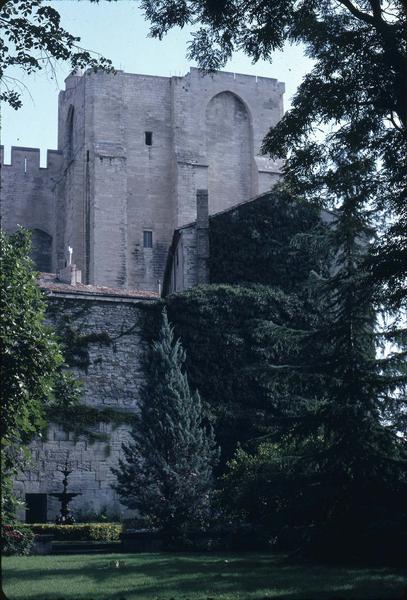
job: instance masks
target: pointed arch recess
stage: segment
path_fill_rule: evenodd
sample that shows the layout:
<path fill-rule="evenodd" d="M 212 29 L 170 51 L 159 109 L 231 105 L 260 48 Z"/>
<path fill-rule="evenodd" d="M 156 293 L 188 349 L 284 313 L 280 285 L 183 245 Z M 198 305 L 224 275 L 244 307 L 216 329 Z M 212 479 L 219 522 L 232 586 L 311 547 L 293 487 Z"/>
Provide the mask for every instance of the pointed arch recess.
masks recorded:
<path fill-rule="evenodd" d="M 253 145 L 251 119 L 248 108 L 241 98 L 231 91 L 222 91 L 214 96 L 208 103 L 205 115 L 206 149 L 208 166 L 209 211 L 213 213 L 250 199 L 252 190 L 252 175 Z"/>

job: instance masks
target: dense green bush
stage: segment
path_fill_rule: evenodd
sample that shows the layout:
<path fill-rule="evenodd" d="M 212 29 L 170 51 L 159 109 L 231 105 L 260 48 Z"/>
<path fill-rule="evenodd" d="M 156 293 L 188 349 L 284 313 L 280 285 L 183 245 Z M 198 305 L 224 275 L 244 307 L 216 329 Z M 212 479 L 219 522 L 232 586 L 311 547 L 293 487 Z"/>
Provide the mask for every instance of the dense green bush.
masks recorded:
<path fill-rule="evenodd" d="M 315 309 L 311 302 L 285 293 L 279 289 L 261 285 L 233 286 L 220 284 L 195 287 L 179 294 L 170 295 L 165 300 L 169 317 L 174 326 L 176 337 L 180 337 L 187 356 L 186 365 L 189 380 L 192 388 L 199 389 L 202 400 L 214 422 L 215 433 L 222 450 L 222 465 L 233 456 L 238 442 L 246 447 L 264 433 L 264 429 L 275 418 L 277 402 L 286 395 L 284 371 L 278 369 L 278 365 L 287 365 L 298 360 L 295 338 L 291 334 L 293 329 L 305 332 L 310 329 L 315 318 Z M 157 337 L 157 313 L 159 306 L 145 306 L 146 316 L 144 334 L 149 342 Z M 306 381 L 298 374 L 295 388 L 297 394 L 305 394 L 304 386 L 310 384 L 310 378 Z M 277 392 L 271 389 L 271 383 L 280 386 Z"/>
<path fill-rule="evenodd" d="M 1 526 L 1 553 L 8 556 L 13 555 L 25 555 L 29 554 L 34 539 L 34 535 L 30 528 L 16 524 L 11 525 L 5 524 Z"/>
<path fill-rule="evenodd" d="M 63 525 L 49 524 L 34 524 L 30 525 L 31 530 L 36 534 L 50 534 L 54 535 L 56 541 L 63 541 L 67 540 L 78 541 L 119 541 L 122 530 L 122 525 L 118 523 L 88 523 L 86 524 Z"/>

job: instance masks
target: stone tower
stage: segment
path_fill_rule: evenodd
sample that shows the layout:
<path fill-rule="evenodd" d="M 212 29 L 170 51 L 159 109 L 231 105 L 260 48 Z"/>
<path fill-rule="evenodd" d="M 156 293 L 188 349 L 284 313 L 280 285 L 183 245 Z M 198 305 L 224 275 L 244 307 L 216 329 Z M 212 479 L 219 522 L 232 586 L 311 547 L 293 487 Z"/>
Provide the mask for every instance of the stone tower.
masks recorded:
<path fill-rule="evenodd" d="M 11 165 L 3 165 L 3 226 L 12 231 L 18 223 L 35 230 L 35 257 L 40 269 L 57 271 L 64 267 L 67 246 L 74 248 L 74 261 L 83 274 L 83 282 L 97 285 L 156 291 L 162 278 L 173 230 L 196 219 L 196 190 L 207 189 L 209 193 L 209 213 L 215 213 L 269 190 L 280 176 L 279 165 L 260 155 L 261 142 L 269 129 L 282 117 L 284 84 L 273 79 L 221 72 L 205 76 L 193 67 L 185 77 L 160 77 L 123 73 L 109 74 L 88 72 L 70 75 L 59 97 L 58 150 L 49 153 L 47 169 L 39 169 L 39 151 L 25 148 L 13 148 Z"/>

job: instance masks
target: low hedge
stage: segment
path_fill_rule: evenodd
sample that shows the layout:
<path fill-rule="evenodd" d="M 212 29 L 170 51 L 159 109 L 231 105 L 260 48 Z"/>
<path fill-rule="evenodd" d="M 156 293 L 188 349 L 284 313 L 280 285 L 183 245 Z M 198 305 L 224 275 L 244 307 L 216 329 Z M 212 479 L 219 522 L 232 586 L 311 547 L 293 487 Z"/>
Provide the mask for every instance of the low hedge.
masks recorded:
<path fill-rule="evenodd" d="M 119 523 L 80 523 L 82 524 L 67 525 L 45 524 L 31 524 L 30 527 L 34 534 L 53 534 L 56 541 L 63 541 L 67 540 L 78 541 L 119 541 L 123 526 Z"/>

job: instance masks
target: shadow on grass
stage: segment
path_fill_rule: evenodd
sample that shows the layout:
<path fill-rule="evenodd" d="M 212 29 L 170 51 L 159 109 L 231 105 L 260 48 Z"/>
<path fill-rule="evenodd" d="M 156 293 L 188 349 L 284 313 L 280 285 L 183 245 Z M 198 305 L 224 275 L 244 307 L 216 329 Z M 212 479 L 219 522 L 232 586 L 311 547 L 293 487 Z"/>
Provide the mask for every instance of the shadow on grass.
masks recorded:
<path fill-rule="evenodd" d="M 89 557 L 77 557 L 77 565 L 72 565 L 72 557 L 67 558 L 66 567 L 59 567 L 64 557 L 58 556 L 58 567 L 39 570 L 7 568 L 5 579 L 8 587 L 12 588 L 26 579 L 30 581 L 34 589 L 43 581 L 44 591 L 40 594 L 30 594 L 27 600 L 135 600 L 140 597 L 156 600 L 188 600 L 190 594 L 195 600 L 214 600 L 221 595 L 245 600 L 245 593 L 259 600 L 356 600 L 369 598 L 376 600 L 388 598 L 401 599 L 407 580 L 407 574 L 401 570 L 384 567 L 362 568 L 340 567 L 289 562 L 286 558 L 268 555 L 246 556 L 200 556 L 192 555 L 123 555 L 119 558 L 126 564 L 119 570 L 112 566 L 112 556 L 93 557 L 86 565 L 79 563 Z M 47 591 L 47 584 L 60 582 L 62 590 L 78 577 L 93 589 L 88 592 L 84 589 L 80 596 Z M 98 592 L 92 591 L 97 584 Z"/>

